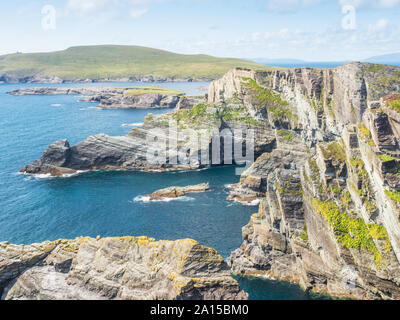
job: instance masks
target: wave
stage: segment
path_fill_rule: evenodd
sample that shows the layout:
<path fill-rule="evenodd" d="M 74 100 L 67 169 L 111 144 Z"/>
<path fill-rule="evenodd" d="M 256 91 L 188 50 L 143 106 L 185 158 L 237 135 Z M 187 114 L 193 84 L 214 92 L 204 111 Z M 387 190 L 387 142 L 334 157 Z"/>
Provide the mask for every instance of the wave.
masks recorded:
<path fill-rule="evenodd" d="M 33 180 L 48 179 L 67 178 L 75 177 L 88 172 L 88 170 L 79 170 L 73 173 L 65 174 L 64 174 L 60 176 L 53 176 L 49 173 L 43 174 L 31 174 L 23 172 L 22 173 L 20 172 L 17 174 L 28 176 L 23 180 L 26 181 Z"/>
<path fill-rule="evenodd" d="M 63 105 L 61 104 L 51 104 L 52 107 L 60 107 Z"/>
<path fill-rule="evenodd" d="M 256 199 L 252 201 L 240 201 L 236 199 L 232 200 L 236 203 L 243 204 L 241 205 L 248 206 L 257 206 L 259 205 L 261 201 L 260 199 Z"/>
<path fill-rule="evenodd" d="M 133 123 L 129 124 L 122 124 L 121 127 L 138 127 L 143 125 L 145 123 Z"/>
<path fill-rule="evenodd" d="M 134 202 L 141 202 L 145 203 L 156 202 L 162 202 L 181 201 L 185 201 L 183 202 L 195 200 L 194 198 L 188 197 L 186 196 L 174 198 L 164 198 L 157 200 L 151 200 L 150 197 L 146 196 L 138 196 L 133 199 Z"/>

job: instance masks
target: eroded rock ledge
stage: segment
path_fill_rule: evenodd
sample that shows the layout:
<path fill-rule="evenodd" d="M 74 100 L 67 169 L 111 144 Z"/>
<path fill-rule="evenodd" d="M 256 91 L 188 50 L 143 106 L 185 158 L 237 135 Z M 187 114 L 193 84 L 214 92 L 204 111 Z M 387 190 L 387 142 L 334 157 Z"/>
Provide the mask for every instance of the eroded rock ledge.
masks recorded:
<path fill-rule="evenodd" d="M 193 240 L 159 241 L 145 237 L 101 238 L 96 239 L 88 238 L 80 238 L 73 240 L 61 240 L 31 245 L 13 245 L 5 242 L 0 243 L 0 296 L 6 300 L 21 299 L 66 300 L 88 299 L 92 300 L 111 299 L 137 300 L 146 299 L 152 300 L 213 299 L 221 300 L 240 299 L 247 299 L 247 294 L 241 290 L 236 281 L 232 278 L 227 264 L 215 250 L 202 246 Z"/>
<path fill-rule="evenodd" d="M 151 194 L 144 196 L 143 198 L 149 199 L 149 201 L 158 201 L 168 199 L 172 199 L 182 197 L 186 195 L 186 194 L 195 193 L 200 193 L 205 192 L 210 190 L 210 187 L 208 183 L 202 183 L 204 184 L 200 184 L 191 186 L 180 187 L 174 186 L 159 190 L 158 190 Z"/>

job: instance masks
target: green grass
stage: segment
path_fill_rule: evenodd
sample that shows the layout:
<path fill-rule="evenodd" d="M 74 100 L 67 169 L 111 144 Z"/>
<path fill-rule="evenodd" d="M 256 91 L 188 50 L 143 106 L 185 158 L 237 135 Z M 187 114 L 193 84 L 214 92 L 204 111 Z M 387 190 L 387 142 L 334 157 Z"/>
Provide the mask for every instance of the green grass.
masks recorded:
<path fill-rule="evenodd" d="M 397 205 L 400 205 L 400 192 L 395 190 L 391 191 L 385 190 L 386 195 L 390 197 L 393 201 L 395 201 Z"/>
<path fill-rule="evenodd" d="M 395 100 L 393 101 L 388 103 L 388 107 L 393 110 L 399 113 L 400 113 L 400 100 Z"/>
<path fill-rule="evenodd" d="M 264 123 L 250 117 L 246 112 L 244 106 L 219 106 L 203 103 L 197 105 L 193 108 L 189 110 L 183 110 L 175 111 L 172 116 L 179 124 L 189 126 L 197 126 L 201 124 L 205 124 L 210 123 L 217 121 L 233 121 L 240 122 L 246 124 L 250 126 L 264 126 Z M 210 112 L 209 108 L 213 108 L 216 110 L 214 112 Z"/>
<path fill-rule="evenodd" d="M 304 224 L 303 231 L 300 235 L 300 238 L 305 241 L 308 242 L 308 238 L 309 240 L 308 235 L 307 226 L 305 225 Z"/>
<path fill-rule="evenodd" d="M 327 143 L 320 143 L 320 147 L 323 155 L 325 159 L 334 159 L 340 161 L 346 161 L 346 153 L 338 142 L 334 141 L 335 142 Z"/>
<path fill-rule="evenodd" d="M 372 133 L 371 132 L 363 123 L 359 123 L 358 126 L 358 132 L 361 137 L 372 147 L 375 147 L 375 143 L 372 137 Z"/>
<path fill-rule="evenodd" d="M 173 90 L 168 89 L 157 86 L 147 86 L 143 87 L 132 87 L 124 88 L 122 89 L 126 89 L 125 94 L 125 95 L 132 96 L 147 94 L 153 94 L 174 95 L 184 95 L 184 92 Z"/>
<path fill-rule="evenodd" d="M 379 155 L 377 156 L 381 161 L 386 162 L 394 161 L 397 159 L 395 158 L 385 154 L 381 154 L 383 155 Z"/>
<path fill-rule="evenodd" d="M 278 135 L 284 140 L 288 142 L 292 141 L 294 138 L 292 133 L 286 130 L 278 130 Z"/>
<path fill-rule="evenodd" d="M 363 219 L 359 218 L 353 219 L 350 218 L 347 212 L 342 212 L 334 201 L 321 201 L 317 199 L 313 199 L 312 204 L 319 214 L 323 215 L 331 226 L 334 232 L 337 241 L 347 248 L 358 249 L 364 248 L 371 252 L 374 256 L 375 263 L 379 268 L 382 264 L 383 256 L 376 246 L 373 239 L 385 241 L 385 245 L 386 251 L 390 251 L 391 249 L 390 243 L 386 229 L 383 226 L 374 224 L 366 224 Z"/>
<path fill-rule="evenodd" d="M 102 46 L 90 46 L 72 47 L 66 50 L 48 53 L 32 53 L 22 54 L 18 53 L 0 56 L 0 74 L 6 74 L 20 78 L 37 75 L 56 76 L 66 80 L 81 79 L 95 79 L 150 76 L 176 78 L 219 78 L 232 68 L 239 67 L 258 69 L 264 70 L 273 68 L 249 61 L 230 58 L 220 58 L 204 55 L 183 55 L 156 49 L 136 46 L 124 46 L 104 45 Z"/>
<path fill-rule="evenodd" d="M 276 93 L 269 89 L 261 87 L 256 81 L 250 78 L 243 78 L 242 84 L 248 88 L 252 92 L 252 96 L 257 100 L 257 104 L 262 108 L 267 107 L 268 112 L 272 114 L 275 121 L 280 122 L 289 119 L 296 119 L 299 117 L 295 114 L 288 108 L 289 104 L 287 101 L 281 98 L 280 94 Z"/>

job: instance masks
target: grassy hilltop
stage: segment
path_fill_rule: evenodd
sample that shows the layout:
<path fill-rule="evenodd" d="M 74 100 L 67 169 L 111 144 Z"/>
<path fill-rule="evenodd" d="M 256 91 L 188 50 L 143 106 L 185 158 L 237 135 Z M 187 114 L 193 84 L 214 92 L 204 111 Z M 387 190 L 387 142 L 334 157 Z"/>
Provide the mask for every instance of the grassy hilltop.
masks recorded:
<path fill-rule="evenodd" d="M 250 61 L 230 58 L 220 58 L 204 55 L 184 55 L 156 49 L 136 46 L 124 46 L 104 45 L 102 46 L 90 46 L 72 47 L 62 51 L 47 53 L 31 53 L 23 54 L 19 53 L 0 56 L 0 75 L 5 74 L 19 78 L 37 75 L 44 76 L 55 76 L 65 79 L 95 79 L 150 76 L 157 77 L 180 78 L 218 78 L 234 67 L 246 67 L 260 69 L 270 68 Z"/>

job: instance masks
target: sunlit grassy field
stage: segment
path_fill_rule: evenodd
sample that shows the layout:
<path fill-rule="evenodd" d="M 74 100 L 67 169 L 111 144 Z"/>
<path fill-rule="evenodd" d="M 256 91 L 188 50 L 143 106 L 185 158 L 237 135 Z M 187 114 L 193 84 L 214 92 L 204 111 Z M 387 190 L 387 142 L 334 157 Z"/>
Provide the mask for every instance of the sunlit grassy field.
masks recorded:
<path fill-rule="evenodd" d="M 259 69 L 271 69 L 269 67 L 249 61 L 229 58 L 218 58 L 205 55 L 183 55 L 155 49 L 135 46 L 93 46 L 73 47 L 63 51 L 49 53 L 15 54 L 0 56 L 0 74 L 6 73 L 13 76 L 22 77 L 37 75 L 57 76 L 63 79 L 95 79 L 150 76 L 157 77 L 180 78 L 218 78 L 234 67 L 245 67 Z"/>

